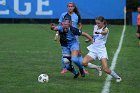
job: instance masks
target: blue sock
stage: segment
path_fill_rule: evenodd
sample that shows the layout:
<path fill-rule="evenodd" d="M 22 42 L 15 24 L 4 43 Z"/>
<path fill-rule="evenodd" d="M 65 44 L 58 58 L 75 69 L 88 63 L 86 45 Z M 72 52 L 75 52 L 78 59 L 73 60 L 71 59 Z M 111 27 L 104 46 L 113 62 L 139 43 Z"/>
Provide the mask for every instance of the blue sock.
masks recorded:
<path fill-rule="evenodd" d="M 68 70 L 74 74 L 74 75 L 78 73 L 75 69 L 73 65 L 69 64 L 66 64 L 66 66 L 67 70 Z"/>
<path fill-rule="evenodd" d="M 62 63 L 62 68 L 65 69 L 66 69 L 65 62 L 64 64 L 63 55 L 61 59 Z"/>
<path fill-rule="evenodd" d="M 79 69 L 83 69 L 82 61 L 82 57 L 76 56 L 72 56 L 71 58 L 72 62 L 73 62 L 77 65 Z"/>
<path fill-rule="evenodd" d="M 81 63 L 83 70 L 84 68 L 84 66 L 82 64 L 83 58 L 81 54 L 79 57 L 79 62 Z"/>

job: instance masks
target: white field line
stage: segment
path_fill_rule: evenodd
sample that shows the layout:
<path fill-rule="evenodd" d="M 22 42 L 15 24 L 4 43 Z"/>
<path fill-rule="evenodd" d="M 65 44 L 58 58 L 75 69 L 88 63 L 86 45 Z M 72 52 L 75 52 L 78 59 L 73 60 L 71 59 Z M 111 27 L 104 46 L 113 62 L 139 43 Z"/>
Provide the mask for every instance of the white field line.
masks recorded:
<path fill-rule="evenodd" d="M 126 28 L 126 14 L 124 14 L 124 24 L 123 29 L 120 40 L 119 45 L 114 55 L 110 69 L 113 70 L 115 69 L 117 61 L 118 56 L 120 52 L 122 46 L 124 35 Z M 111 80 L 112 77 L 109 75 L 107 75 L 106 82 L 105 80 L 104 86 L 101 93 L 109 93 L 110 90 Z"/>

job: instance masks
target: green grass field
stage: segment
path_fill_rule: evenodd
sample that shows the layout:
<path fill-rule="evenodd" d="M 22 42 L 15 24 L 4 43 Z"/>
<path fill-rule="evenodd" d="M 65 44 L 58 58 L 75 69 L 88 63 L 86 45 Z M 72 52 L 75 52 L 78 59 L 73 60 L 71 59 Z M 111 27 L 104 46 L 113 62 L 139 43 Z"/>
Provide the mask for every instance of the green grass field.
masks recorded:
<path fill-rule="evenodd" d="M 54 36 L 55 32 L 51 32 L 48 25 L 32 24 L 1 24 L 0 27 L 0 93 L 101 93 L 104 83 L 105 79 L 107 75 L 104 72 L 102 77 L 98 77 L 97 72 L 91 68 L 87 70 L 91 73 L 84 78 L 80 77 L 76 79 L 73 79 L 73 75 L 69 72 L 64 75 L 60 75 L 61 65 L 61 49 L 59 43 L 54 41 Z M 120 83 L 116 83 L 115 80 L 112 80 L 110 91 L 110 93 L 138 93 L 140 86 L 139 82 L 140 80 L 140 72 L 139 74 L 140 68 L 140 46 L 138 45 L 138 41 L 135 35 L 137 27 L 127 26 L 124 39 L 123 45 L 117 61 L 117 64 L 115 69 L 122 77 L 123 81 Z M 115 52 L 118 46 L 123 26 L 117 25 L 109 25 L 110 32 L 107 44 L 109 59 L 108 63 L 110 65 Z M 47 73 L 50 79 L 48 83 L 38 83 L 37 78 L 41 73 Z M 84 42 L 85 38 L 81 37 L 80 36 L 81 46 L 83 56 L 88 52 L 86 48 L 89 44 Z M 83 30 L 92 35 L 93 25 L 84 25 Z M 97 61 L 94 61 L 95 64 L 101 64 Z"/>

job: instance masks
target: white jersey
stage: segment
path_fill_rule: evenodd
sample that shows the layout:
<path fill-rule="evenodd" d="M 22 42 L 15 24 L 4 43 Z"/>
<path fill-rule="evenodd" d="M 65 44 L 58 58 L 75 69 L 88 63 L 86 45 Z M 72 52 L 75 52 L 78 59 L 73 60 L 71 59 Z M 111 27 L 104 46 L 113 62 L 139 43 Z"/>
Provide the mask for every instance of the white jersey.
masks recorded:
<path fill-rule="evenodd" d="M 105 45 L 107 40 L 108 34 L 108 33 L 105 35 L 101 34 L 97 34 L 94 32 L 102 32 L 104 30 L 102 29 L 107 29 L 108 30 L 108 28 L 107 27 L 99 29 L 97 25 L 94 26 L 93 35 L 93 42 L 94 40 L 93 44 L 98 46 Z M 110 31 L 108 31 L 108 32 L 109 32 Z"/>
<path fill-rule="evenodd" d="M 99 29 L 97 25 L 94 26 L 93 35 L 93 44 L 89 45 L 87 48 L 88 50 L 93 52 L 97 51 L 101 51 L 107 48 L 105 46 L 107 40 L 108 34 L 108 33 L 104 35 L 102 34 L 97 34 L 94 32 L 101 32 L 104 30 L 102 29 L 107 29 L 108 30 L 108 28 L 107 27 Z M 108 32 L 109 32 L 110 31 L 108 31 Z"/>

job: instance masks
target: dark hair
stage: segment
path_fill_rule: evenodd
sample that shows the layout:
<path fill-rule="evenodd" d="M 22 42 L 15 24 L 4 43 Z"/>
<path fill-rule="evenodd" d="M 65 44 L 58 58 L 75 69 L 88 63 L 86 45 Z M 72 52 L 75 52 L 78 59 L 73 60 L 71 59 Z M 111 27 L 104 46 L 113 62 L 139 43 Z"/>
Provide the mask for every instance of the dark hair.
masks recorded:
<path fill-rule="evenodd" d="M 105 25 L 107 25 L 107 22 L 103 16 L 99 16 L 94 19 L 96 20 L 100 20 L 98 21 L 104 22 Z"/>
<path fill-rule="evenodd" d="M 64 18 L 63 22 L 62 23 L 62 24 L 66 22 L 70 23 L 71 25 L 71 20 L 67 19 L 69 18 Z"/>
<path fill-rule="evenodd" d="M 80 13 L 78 9 L 74 3 L 73 2 L 70 2 L 66 5 L 68 6 L 70 4 L 72 4 L 74 7 L 73 13 L 74 11 L 79 17 L 80 15 Z"/>

